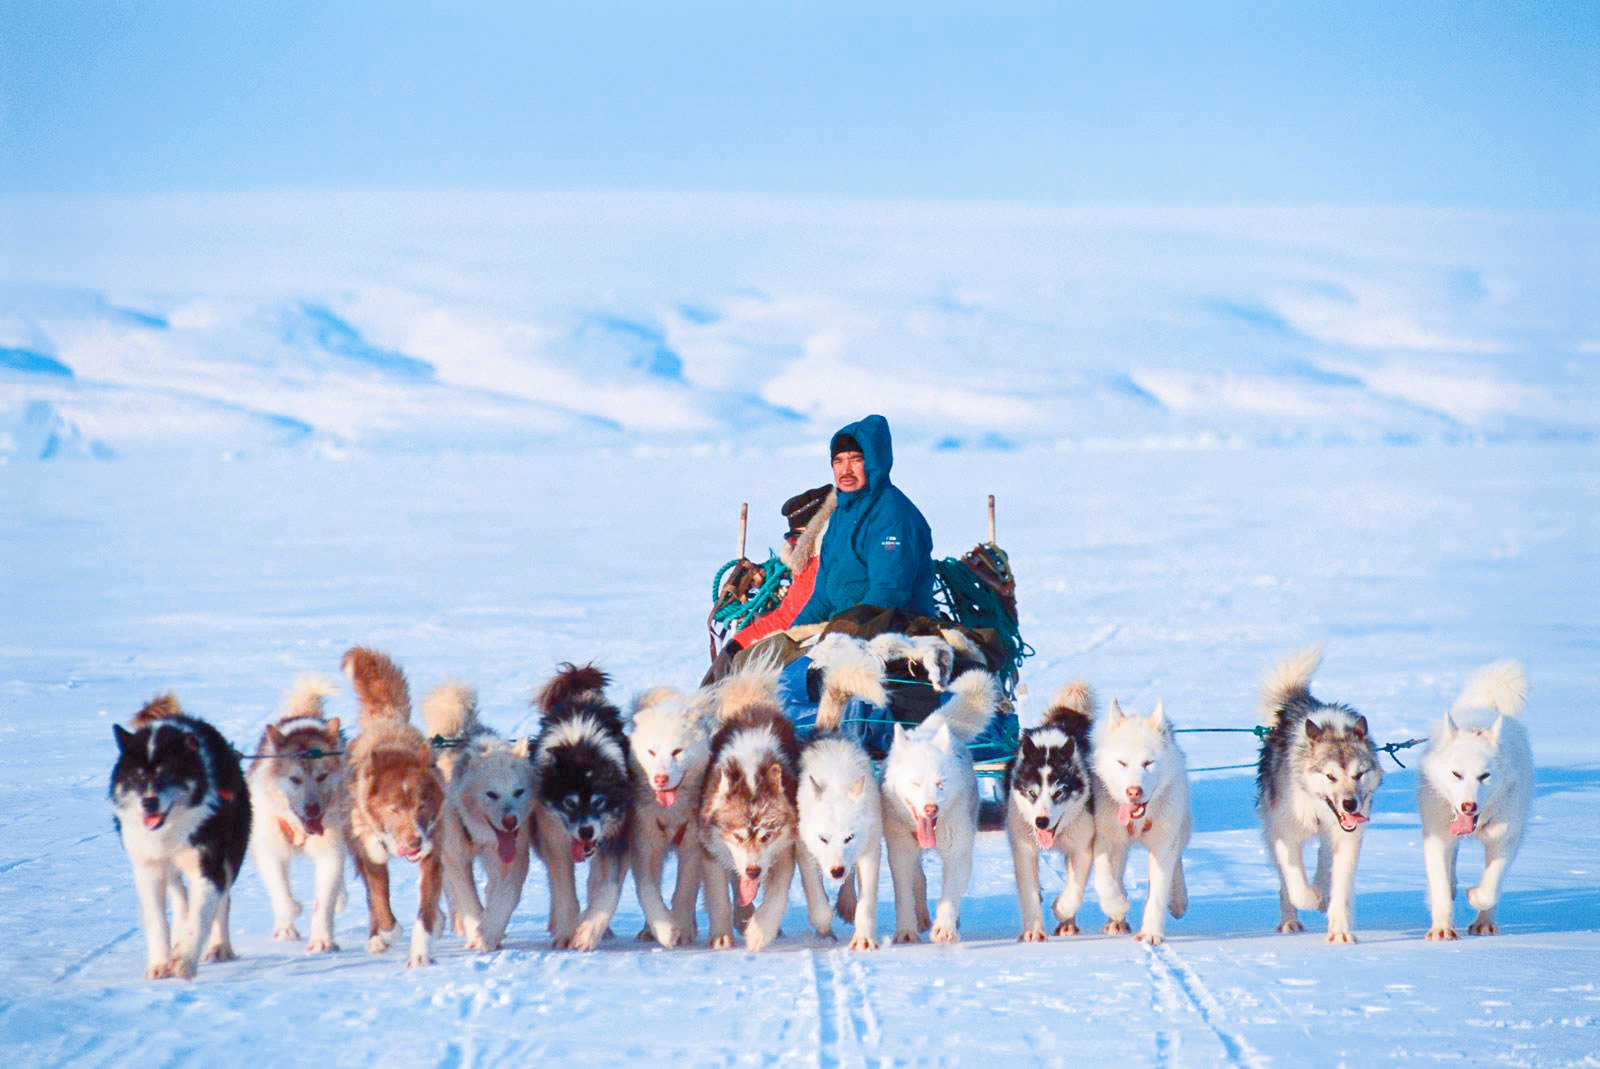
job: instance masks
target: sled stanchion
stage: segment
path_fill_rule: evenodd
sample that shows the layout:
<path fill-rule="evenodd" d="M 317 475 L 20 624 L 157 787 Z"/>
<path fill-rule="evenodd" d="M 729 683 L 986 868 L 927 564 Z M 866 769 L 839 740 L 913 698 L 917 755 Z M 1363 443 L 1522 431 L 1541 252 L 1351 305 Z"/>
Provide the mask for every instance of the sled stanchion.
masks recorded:
<path fill-rule="evenodd" d="M 737 559 L 742 560 L 746 559 L 746 548 L 748 513 L 748 503 L 742 501 L 740 511 Z"/>
<path fill-rule="evenodd" d="M 988 545 L 996 545 L 996 526 L 995 495 L 989 494 L 987 498 L 988 530 Z"/>

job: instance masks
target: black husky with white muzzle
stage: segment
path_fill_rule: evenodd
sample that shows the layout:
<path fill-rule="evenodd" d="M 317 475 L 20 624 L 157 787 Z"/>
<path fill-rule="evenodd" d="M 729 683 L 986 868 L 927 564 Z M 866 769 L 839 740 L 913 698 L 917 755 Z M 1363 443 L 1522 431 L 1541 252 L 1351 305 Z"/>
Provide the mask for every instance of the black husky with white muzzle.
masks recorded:
<path fill-rule="evenodd" d="M 549 924 L 554 947 L 593 950 L 602 942 L 619 902 L 628 862 L 634 784 L 621 712 L 604 697 L 608 677 L 593 664 L 580 667 L 565 663 L 541 691 L 535 703 L 544 713 L 531 757 L 538 786 L 535 814 L 538 852 L 549 874 L 551 901 Z M 588 904 L 580 919 L 575 866 L 586 861 L 591 863 L 587 884 Z"/>

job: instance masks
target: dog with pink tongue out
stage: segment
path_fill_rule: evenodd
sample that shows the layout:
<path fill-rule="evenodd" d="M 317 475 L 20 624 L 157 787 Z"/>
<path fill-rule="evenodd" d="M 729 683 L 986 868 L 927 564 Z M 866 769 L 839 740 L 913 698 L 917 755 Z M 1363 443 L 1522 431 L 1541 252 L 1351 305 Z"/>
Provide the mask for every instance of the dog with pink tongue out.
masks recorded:
<path fill-rule="evenodd" d="M 1147 848 L 1149 892 L 1136 940 L 1156 945 L 1164 941 L 1166 916 L 1180 918 L 1187 912 L 1187 891 L 1181 856 L 1193 830 L 1185 758 L 1176 744 L 1161 701 L 1147 716 L 1129 715 L 1113 699 L 1106 714 L 1095 718 L 1091 731 L 1095 834 L 1094 847 L 1096 895 L 1107 920 L 1105 934 L 1127 934 L 1129 904 L 1123 880 L 1128 854 L 1136 844 Z"/>
<path fill-rule="evenodd" d="M 979 804 L 976 776 L 968 747 L 994 717 L 1000 698 L 999 686 L 990 673 L 971 669 L 949 684 L 952 697 L 913 729 L 897 724 L 883 768 L 882 791 L 883 829 L 894 887 L 896 924 L 894 943 L 920 943 L 921 932 L 930 928 L 935 943 L 959 942 L 960 903 L 971 874 Z M 932 919 L 927 910 L 927 885 L 921 857 L 923 850 L 938 850 L 942 863 L 941 899 Z"/>
<path fill-rule="evenodd" d="M 754 660 L 717 684 L 716 718 L 720 726 L 712 739 L 699 817 L 701 842 L 706 858 L 704 885 L 712 948 L 729 950 L 734 944 L 735 913 L 730 898 L 730 882 L 735 886 L 746 949 L 753 952 L 766 948 L 779 934 L 795 870 L 799 816 L 797 800 L 799 748 L 793 726 L 781 710 L 777 690 L 780 667 L 772 660 Z"/>
<path fill-rule="evenodd" d="M 630 864 L 645 925 L 638 938 L 670 947 L 692 944 L 696 938 L 695 906 L 702 880 L 704 852 L 700 845 L 699 820 L 702 790 L 709 758 L 710 697 L 702 691 L 687 695 L 671 687 L 656 687 L 638 696 L 634 704 L 629 737 L 630 755 L 634 768 L 635 794 L 634 833 L 630 848 Z M 667 855 L 676 854 L 677 874 L 670 910 L 662 898 L 662 875 Z"/>
<path fill-rule="evenodd" d="M 1094 810 L 1089 764 L 1090 736 L 1095 701 L 1087 683 L 1073 681 L 1058 691 L 1040 724 L 1023 732 L 1017 756 L 1007 765 L 1007 832 L 1012 854 L 1023 923 L 1020 941 L 1042 942 L 1048 939 L 1044 923 L 1039 872 L 1042 852 L 1056 849 L 1065 861 L 1067 878 L 1051 909 L 1057 923 L 1054 935 L 1076 935 L 1079 930 L 1075 918 L 1083 900 L 1093 860 Z"/>

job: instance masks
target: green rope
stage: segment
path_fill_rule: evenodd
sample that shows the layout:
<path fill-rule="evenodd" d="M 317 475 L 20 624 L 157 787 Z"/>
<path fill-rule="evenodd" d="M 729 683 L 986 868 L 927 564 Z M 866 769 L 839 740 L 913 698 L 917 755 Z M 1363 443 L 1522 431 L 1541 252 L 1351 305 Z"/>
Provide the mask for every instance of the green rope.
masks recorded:
<path fill-rule="evenodd" d="M 997 674 L 1008 695 L 1013 695 L 1020 672 L 1021 662 L 1036 652 L 1021 638 L 1019 626 L 1001 595 L 983 583 L 963 561 L 948 557 L 935 562 L 936 596 L 955 622 L 965 627 L 993 631 L 1003 659 Z"/>
<path fill-rule="evenodd" d="M 722 584 L 727 573 L 740 564 L 749 562 L 743 558 L 729 561 L 716 572 L 712 587 L 713 608 L 712 621 L 728 630 L 736 630 L 755 618 L 775 608 L 781 599 L 782 586 L 790 578 L 790 570 L 775 553 L 770 555 L 762 566 L 763 582 L 743 601 L 729 598 L 726 603 L 722 602 Z"/>

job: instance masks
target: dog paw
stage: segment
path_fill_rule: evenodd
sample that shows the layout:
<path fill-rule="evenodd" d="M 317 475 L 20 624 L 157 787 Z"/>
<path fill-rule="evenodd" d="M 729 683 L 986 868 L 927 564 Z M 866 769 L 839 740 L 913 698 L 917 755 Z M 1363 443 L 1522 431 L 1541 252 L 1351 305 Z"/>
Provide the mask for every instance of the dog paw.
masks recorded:
<path fill-rule="evenodd" d="M 1019 937 L 1019 942 L 1036 943 L 1048 942 L 1048 937 L 1042 928 L 1035 928 L 1025 929 Z"/>
<path fill-rule="evenodd" d="M 1435 926 L 1426 933 L 1426 939 L 1430 941 L 1452 941 L 1458 939 L 1458 933 L 1453 927 L 1447 926 Z"/>
<path fill-rule="evenodd" d="M 920 932 L 911 930 L 897 930 L 893 938 L 893 944 L 918 944 L 922 941 Z"/>
<path fill-rule="evenodd" d="M 734 938 L 731 933 L 724 933 L 712 937 L 709 944 L 712 949 L 723 950 L 733 949 L 735 945 Z"/>
<path fill-rule="evenodd" d="M 340 947 L 332 938 L 327 939 L 313 939 L 307 942 L 306 951 L 309 954 L 332 953 L 340 951 Z"/>
<path fill-rule="evenodd" d="M 300 939 L 301 935 L 295 925 L 292 923 L 276 927 L 273 933 L 273 939 L 283 941 L 296 941 Z"/>
<path fill-rule="evenodd" d="M 869 933 L 855 933 L 847 946 L 852 950 L 870 950 L 877 949 L 879 945 L 874 935 Z"/>
<path fill-rule="evenodd" d="M 1125 919 L 1120 919 L 1107 920 L 1103 930 L 1104 934 L 1109 935 L 1123 935 L 1128 934 L 1131 930 Z"/>
<path fill-rule="evenodd" d="M 1354 944 L 1358 941 L 1353 932 L 1347 929 L 1340 929 L 1338 930 L 1330 929 L 1326 937 L 1326 942 L 1333 944 L 1349 945 Z"/>
<path fill-rule="evenodd" d="M 604 925 L 580 924 L 570 942 L 571 949 L 582 951 L 594 951 L 606 937 L 608 932 Z"/>
<path fill-rule="evenodd" d="M 767 947 L 774 940 L 756 925 L 752 924 L 745 929 L 745 949 L 750 952 L 759 952 Z"/>
<path fill-rule="evenodd" d="M 930 934 L 933 942 L 943 944 L 953 944 L 960 941 L 960 934 L 956 927 L 939 923 L 934 926 Z"/>
<path fill-rule="evenodd" d="M 168 967 L 170 976 L 177 979 L 194 980 L 196 973 L 196 965 L 188 959 L 183 957 L 175 957 L 169 963 Z"/>
<path fill-rule="evenodd" d="M 162 962 L 155 964 L 149 965 L 146 970 L 145 975 L 145 980 L 159 980 L 171 978 L 172 974 L 171 970 L 171 966 L 169 962 Z"/>
<path fill-rule="evenodd" d="M 481 932 L 468 937 L 464 941 L 464 945 L 466 949 L 484 952 L 490 951 L 492 949 Z"/>
<path fill-rule="evenodd" d="M 406 968 L 411 969 L 424 967 L 433 965 L 435 962 L 432 956 L 426 952 L 420 951 L 414 951 L 409 955 Z"/>
<path fill-rule="evenodd" d="M 1160 932 L 1149 932 L 1141 931 L 1134 936 L 1136 941 L 1147 944 L 1153 947 L 1161 945 L 1164 941 L 1164 934 Z"/>
<path fill-rule="evenodd" d="M 831 928 L 814 927 L 814 937 L 817 942 L 830 945 L 838 943 L 838 938 Z"/>
<path fill-rule="evenodd" d="M 384 953 L 389 949 L 390 941 L 380 934 L 376 934 L 369 937 L 366 944 L 367 951 L 371 954 L 380 954 Z"/>
<path fill-rule="evenodd" d="M 1056 929 L 1054 934 L 1058 936 L 1074 936 L 1080 933 L 1080 930 L 1074 919 L 1068 919 L 1061 922 Z"/>
<path fill-rule="evenodd" d="M 1493 920 L 1487 920 L 1480 918 L 1475 920 L 1469 927 L 1469 933 L 1475 935 L 1498 935 L 1498 928 Z"/>
<path fill-rule="evenodd" d="M 1302 922 L 1297 919 L 1285 919 L 1277 928 L 1277 932 L 1285 934 L 1291 934 L 1301 932 L 1305 929 Z"/>
<path fill-rule="evenodd" d="M 237 960 L 238 956 L 231 946 L 223 944 L 218 944 L 206 949 L 202 960 L 208 962 L 227 962 Z"/>

